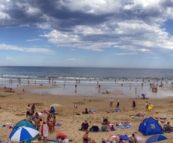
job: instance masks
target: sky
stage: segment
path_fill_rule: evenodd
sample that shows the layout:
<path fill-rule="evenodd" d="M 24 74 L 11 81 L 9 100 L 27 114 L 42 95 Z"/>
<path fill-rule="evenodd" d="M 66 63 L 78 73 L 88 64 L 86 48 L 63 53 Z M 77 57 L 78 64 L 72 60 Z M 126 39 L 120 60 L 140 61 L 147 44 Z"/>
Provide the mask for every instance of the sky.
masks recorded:
<path fill-rule="evenodd" d="M 173 69 L 173 0 L 89 0 L 0 0 L 0 66 L 44 66 L 67 67 L 92 67 L 137 68 L 164 68 Z"/>

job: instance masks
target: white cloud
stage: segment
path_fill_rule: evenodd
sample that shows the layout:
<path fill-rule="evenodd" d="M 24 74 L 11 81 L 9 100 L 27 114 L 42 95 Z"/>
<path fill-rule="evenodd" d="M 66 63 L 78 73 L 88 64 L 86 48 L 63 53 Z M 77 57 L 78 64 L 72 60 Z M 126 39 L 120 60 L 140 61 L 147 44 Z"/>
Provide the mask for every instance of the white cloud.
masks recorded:
<path fill-rule="evenodd" d="M 39 41 L 41 40 L 39 39 L 27 39 L 26 41 L 30 42 Z"/>
<path fill-rule="evenodd" d="M 136 52 L 131 52 L 127 53 L 114 53 L 113 55 L 121 56 L 128 55 L 133 55 L 138 53 Z"/>
<path fill-rule="evenodd" d="M 0 44 L 0 50 L 7 50 L 18 51 L 22 52 L 35 53 L 41 53 L 52 54 L 55 52 L 51 50 L 50 49 L 42 48 L 28 48 L 20 47 L 12 45 Z"/>
<path fill-rule="evenodd" d="M 71 58 L 66 60 L 70 61 L 75 61 L 77 59 L 73 58 Z"/>
<path fill-rule="evenodd" d="M 17 60 L 15 58 L 11 57 L 6 57 L 6 60 Z"/>
<path fill-rule="evenodd" d="M 106 22 L 102 24 L 98 25 L 94 27 L 84 26 L 76 26 L 73 30 L 73 32 L 67 32 L 55 30 L 53 30 L 49 33 L 41 36 L 48 38 L 49 42 L 53 43 L 59 47 L 63 46 L 64 47 L 73 47 L 73 49 L 77 47 L 78 48 L 96 51 L 104 51 L 105 48 L 110 48 L 110 47 L 126 49 L 130 50 L 134 50 L 143 52 L 147 52 L 151 51 L 156 48 L 170 49 L 173 50 L 173 36 L 169 35 L 164 29 L 161 29 L 159 24 L 153 24 L 153 25 L 145 23 L 140 21 L 132 20 L 126 20 L 128 21 L 116 22 L 112 21 L 108 23 Z M 114 27 L 115 28 L 110 28 L 110 27 Z"/>

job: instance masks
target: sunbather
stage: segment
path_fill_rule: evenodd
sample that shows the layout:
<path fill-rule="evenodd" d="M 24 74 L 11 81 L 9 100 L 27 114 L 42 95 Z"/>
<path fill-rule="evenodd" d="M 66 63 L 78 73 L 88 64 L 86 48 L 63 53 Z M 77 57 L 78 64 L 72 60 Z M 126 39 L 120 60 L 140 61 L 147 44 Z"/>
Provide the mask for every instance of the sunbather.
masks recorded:
<path fill-rule="evenodd" d="M 144 117 L 146 115 L 143 113 L 138 113 L 134 116 L 140 117 Z"/>
<path fill-rule="evenodd" d="M 124 125 L 121 121 L 120 123 L 116 123 L 116 126 L 124 126 Z"/>

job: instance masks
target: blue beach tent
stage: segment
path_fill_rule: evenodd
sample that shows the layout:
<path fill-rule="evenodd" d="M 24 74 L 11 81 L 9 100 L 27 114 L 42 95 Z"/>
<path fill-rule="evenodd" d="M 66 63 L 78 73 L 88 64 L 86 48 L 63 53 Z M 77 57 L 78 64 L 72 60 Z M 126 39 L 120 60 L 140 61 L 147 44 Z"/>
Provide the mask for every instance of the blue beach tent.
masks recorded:
<path fill-rule="evenodd" d="M 155 136 L 151 136 L 146 142 L 147 143 L 152 143 L 157 142 L 168 139 L 164 136 L 162 135 L 153 135 Z"/>
<path fill-rule="evenodd" d="M 163 134 L 163 132 L 162 128 L 159 124 L 157 120 L 156 120 L 151 117 L 149 118 L 144 119 L 142 123 L 140 125 L 138 131 L 142 133 L 142 134 L 146 136 L 149 135 L 159 134 Z"/>

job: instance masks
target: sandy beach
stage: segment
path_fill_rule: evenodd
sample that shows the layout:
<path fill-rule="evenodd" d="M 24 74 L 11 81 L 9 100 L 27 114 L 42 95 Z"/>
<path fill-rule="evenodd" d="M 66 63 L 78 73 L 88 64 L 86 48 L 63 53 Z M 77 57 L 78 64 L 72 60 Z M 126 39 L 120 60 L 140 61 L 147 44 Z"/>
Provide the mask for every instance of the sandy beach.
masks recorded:
<path fill-rule="evenodd" d="M 104 117 L 108 117 L 109 121 L 113 124 L 121 122 L 130 122 L 133 128 L 125 129 L 119 129 L 117 127 L 115 131 L 105 132 L 99 132 L 97 133 L 89 132 L 89 136 L 97 142 L 95 143 L 100 143 L 102 140 L 102 138 L 107 139 L 111 135 L 123 134 L 130 135 L 136 131 L 136 135 L 143 137 L 145 140 L 139 142 L 144 143 L 150 136 L 143 136 L 138 130 L 139 125 L 142 121 L 144 119 L 148 117 L 167 117 L 165 124 L 168 120 L 172 126 L 173 124 L 173 98 L 155 99 L 154 98 L 144 99 L 125 98 L 124 96 L 120 97 L 118 96 L 123 91 L 117 90 L 103 96 L 86 96 L 85 102 L 84 99 L 85 95 L 75 96 L 50 95 L 50 94 L 43 95 L 39 93 L 32 93 L 28 91 L 31 89 L 35 89 L 46 88 L 48 87 L 32 86 L 21 86 L 21 87 L 14 89 L 13 88 L 13 92 L 5 92 L 2 86 L 0 89 L 0 103 L 1 107 L 0 112 L 0 124 L 11 123 L 16 123 L 21 120 L 26 118 L 25 115 L 27 105 L 35 103 L 37 112 L 40 112 L 44 110 L 49 110 L 51 104 L 56 103 L 61 104 L 61 107 L 55 107 L 58 114 L 55 122 L 63 125 L 59 127 L 55 127 L 55 131 L 48 136 L 49 139 L 55 139 L 57 133 L 62 131 L 68 135 L 68 139 L 72 139 L 74 143 L 82 143 L 82 137 L 85 132 L 77 130 L 81 127 L 81 123 L 85 120 L 89 121 L 90 128 L 93 124 L 97 124 L 100 128 Z M 11 129 L 0 127 L 1 134 L 0 135 L 0 139 L 6 141 L 10 141 L 8 137 L 11 131 Z M 118 99 L 120 102 L 120 106 L 121 112 L 109 113 L 105 112 L 115 108 Z M 139 111 L 146 114 L 145 118 L 132 118 L 128 115 L 139 113 Z M 145 111 L 145 102 L 148 101 L 154 105 L 153 111 Z M 85 108 L 91 109 L 95 109 L 97 113 L 95 114 L 82 114 Z M 166 133 L 165 136 L 169 139 L 161 142 L 170 143 L 173 141 L 172 133 Z M 109 106 L 109 99 L 112 97 L 114 101 L 112 107 Z M 132 101 L 135 100 L 137 105 L 135 109 L 132 109 Z M 24 94 L 22 90 L 24 88 L 27 90 Z M 76 110 L 73 105 L 77 105 L 78 107 Z M 43 115 L 43 119 L 46 119 L 46 115 Z"/>

